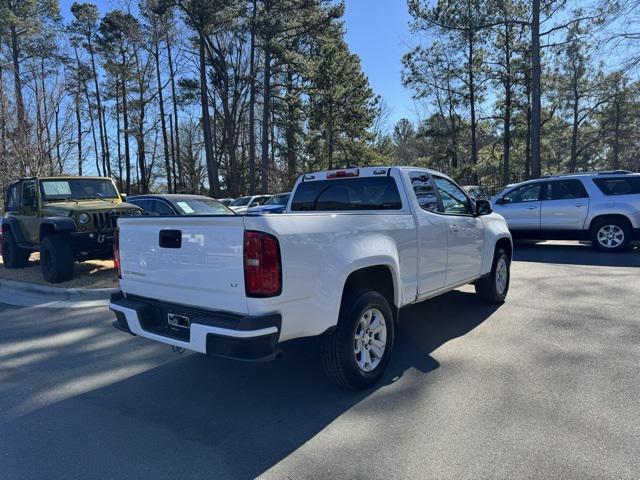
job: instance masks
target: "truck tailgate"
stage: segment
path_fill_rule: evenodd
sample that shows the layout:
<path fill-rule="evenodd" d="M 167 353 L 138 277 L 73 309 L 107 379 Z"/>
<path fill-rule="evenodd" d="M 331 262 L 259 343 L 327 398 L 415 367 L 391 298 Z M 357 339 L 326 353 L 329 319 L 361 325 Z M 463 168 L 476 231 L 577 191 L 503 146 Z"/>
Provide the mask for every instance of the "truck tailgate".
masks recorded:
<path fill-rule="evenodd" d="M 118 224 L 122 278 L 120 284 L 123 292 L 166 302 L 244 314 L 248 313 L 244 283 L 243 254 L 244 220 L 243 216 L 225 216 L 179 217 L 136 217 L 120 218 Z"/>

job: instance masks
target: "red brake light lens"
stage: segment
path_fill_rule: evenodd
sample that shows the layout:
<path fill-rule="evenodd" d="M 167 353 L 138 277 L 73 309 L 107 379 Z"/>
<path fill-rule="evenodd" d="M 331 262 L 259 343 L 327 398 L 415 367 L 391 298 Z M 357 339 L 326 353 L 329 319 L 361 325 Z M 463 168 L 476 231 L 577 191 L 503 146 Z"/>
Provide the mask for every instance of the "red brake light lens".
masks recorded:
<path fill-rule="evenodd" d="M 117 228 L 114 230 L 113 245 L 113 249 L 114 267 L 116 270 L 118 278 L 122 279 L 121 266 L 120 258 L 119 241 L 119 231 Z"/>
<path fill-rule="evenodd" d="M 351 177 L 355 177 L 359 176 L 359 169 L 355 169 L 341 170 L 331 171 L 327 173 L 326 178 L 329 179 L 342 178 Z"/>
<path fill-rule="evenodd" d="M 277 238 L 267 233 L 255 231 L 245 231 L 244 238 L 244 267 L 245 289 L 247 297 L 268 297 L 280 295 L 282 288 L 282 271 L 279 244 Z"/>

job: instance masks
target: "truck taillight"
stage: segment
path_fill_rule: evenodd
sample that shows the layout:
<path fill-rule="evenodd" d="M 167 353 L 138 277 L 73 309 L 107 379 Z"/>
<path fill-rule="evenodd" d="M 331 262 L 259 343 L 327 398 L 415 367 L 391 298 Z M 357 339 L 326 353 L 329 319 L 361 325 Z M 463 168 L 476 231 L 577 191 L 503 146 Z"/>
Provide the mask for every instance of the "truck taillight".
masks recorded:
<path fill-rule="evenodd" d="M 117 228 L 114 230 L 113 245 L 113 249 L 114 267 L 117 273 L 118 278 L 122 278 L 121 269 L 120 255 L 119 242 L 119 231 Z"/>
<path fill-rule="evenodd" d="M 282 273 L 280 252 L 278 240 L 273 236 L 264 232 L 254 231 L 245 231 L 244 238 L 244 266 L 245 288 L 247 297 L 268 297 L 280 295 L 282 288 Z"/>

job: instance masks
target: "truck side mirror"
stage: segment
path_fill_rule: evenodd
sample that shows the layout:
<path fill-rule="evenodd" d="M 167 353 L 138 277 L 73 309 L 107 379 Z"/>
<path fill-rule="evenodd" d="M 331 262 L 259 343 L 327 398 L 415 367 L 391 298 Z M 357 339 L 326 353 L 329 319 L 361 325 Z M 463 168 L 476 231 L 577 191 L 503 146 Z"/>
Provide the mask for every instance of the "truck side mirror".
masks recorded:
<path fill-rule="evenodd" d="M 126 202 L 127 198 L 127 194 L 125 193 L 120 193 L 121 200 L 124 202 Z"/>
<path fill-rule="evenodd" d="M 480 199 L 481 200 L 476 200 L 476 215 L 480 216 L 481 215 L 487 215 L 493 212 L 491 204 L 488 200 Z"/>

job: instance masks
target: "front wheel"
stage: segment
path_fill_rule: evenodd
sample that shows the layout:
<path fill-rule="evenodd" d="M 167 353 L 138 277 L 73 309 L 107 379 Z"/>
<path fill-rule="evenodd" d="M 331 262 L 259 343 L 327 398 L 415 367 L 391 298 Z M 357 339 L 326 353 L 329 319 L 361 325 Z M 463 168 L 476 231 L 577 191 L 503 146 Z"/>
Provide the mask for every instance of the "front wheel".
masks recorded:
<path fill-rule="evenodd" d="M 329 378 L 341 386 L 356 389 L 364 389 L 374 384 L 382 375 L 390 358 L 394 340 L 394 322 L 391 309 L 385 297 L 374 291 L 359 291 L 349 296 L 342 307 L 336 331 L 331 335 L 323 338 L 321 355 L 324 370 Z"/>
<path fill-rule="evenodd" d="M 510 266 L 511 260 L 506 250 L 498 247 L 495 252 L 491 271 L 489 275 L 482 278 L 476 282 L 475 287 L 476 292 L 484 302 L 494 304 L 500 304 L 504 302 L 508 292 L 510 280 Z"/>
<path fill-rule="evenodd" d="M 74 271 L 74 256 L 70 238 L 62 235 L 52 235 L 44 238 L 41 243 L 40 252 L 40 264 L 44 279 L 51 283 L 57 283 L 69 280 L 73 277 Z"/>

